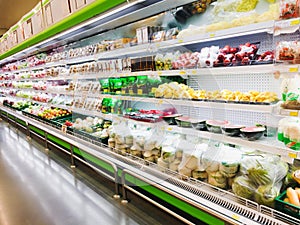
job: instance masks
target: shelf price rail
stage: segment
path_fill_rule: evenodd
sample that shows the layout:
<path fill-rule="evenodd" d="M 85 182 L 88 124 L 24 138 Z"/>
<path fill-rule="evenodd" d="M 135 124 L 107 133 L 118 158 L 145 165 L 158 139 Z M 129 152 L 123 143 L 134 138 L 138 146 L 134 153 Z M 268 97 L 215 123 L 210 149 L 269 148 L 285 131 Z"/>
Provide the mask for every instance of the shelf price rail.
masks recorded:
<path fill-rule="evenodd" d="M 208 184 L 191 178 L 185 177 L 173 171 L 167 170 L 162 172 L 158 165 L 148 162 L 130 155 L 123 156 L 115 152 L 101 144 L 83 137 L 75 136 L 61 132 L 52 126 L 27 117 L 12 110 L 7 108 L 1 107 L 1 115 L 3 119 L 10 118 L 10 122 L 19 125 L 19 121 L 23 121 L 23 128 L 29 129 L 28 135 L 38 134 L 44 141 L 46 149 L 49 144 L 55 144 L 60 143 L 59 149 L 70 154 L 70 164 L 75 166 L 75 160 L 79 160 L 79 155 L 87 160 L 80 159 L 87 165 L 100 171 L 104 176 L 109 178 L 115 182 L 115 196 L 117 199 L 120 195 L 119 188 L 121 184 L 123 197 L 122 203 L 126 203 L 127 195 L 126 191 L 130 190 L 181 220 L 190 224 L 195 224 L 195 220 L 201 214 L 208 224 L 223 224 L 227 223 L 236 224 L 273 224 L 271 225 L 291 224 L 295 225 L 300 223 L 300 221 L 294 218 L 267 207 L 263 207 L 265 213 L 261 213 L 261 207 L 256 203 L 236 196 L 229 192 L 214 187 Z M 159 195 L 163 202 L 173 199 L 169 204 L 175 204 L 179 213 L 172 211 L 160 203 L 155 201 L 146 194 L 138 191 L 140 187 L 150 195 Z M 181 215 L 183 205 L 188 208 L 194 210 L 190 218 L 186 218 Z M 109 167 L 111 172 L 100 169 L 104 164 Z M 110 176 L 113 171 L 114 177 Z"/>

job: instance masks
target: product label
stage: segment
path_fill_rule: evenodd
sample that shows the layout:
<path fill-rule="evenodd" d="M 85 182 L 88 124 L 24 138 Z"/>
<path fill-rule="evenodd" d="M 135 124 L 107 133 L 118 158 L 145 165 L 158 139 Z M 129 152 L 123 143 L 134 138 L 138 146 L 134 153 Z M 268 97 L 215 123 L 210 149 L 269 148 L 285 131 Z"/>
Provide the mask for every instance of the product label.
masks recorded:
<path fill-rule="evenodd" d="M 139 94 L 137 95 L 143 95 L 143 90 L 142 89 L 138 89 L 137 93 Z"/>
<path fill-rule="evenodd" d="M 157 88 L 154 87 L 151 89 L 151 93 L 155 93 L 157 89 Z"/>
<path fill-rule="evenodd" d="M 290 116 L 294 116 L 297 117 L 298 115 L 298 111 L 293 111 L 289 113 Z"/>
<path fill-rule="evenodd" d="M 290 69 L 289 67 L 289 72 L 293 73 L 298 72 L 298 67 L 291 67 Z"/>
<path fill-rule="evenodd" d="M 289 153 L 288 155 L 289 157 L 294 159 L 297 158 L 297 154 L 295 153 Z"/>
<path fill-rule="evenodd" d="M 290 22 L 290 26 L 292 26 L 299 25 L 300 23 L 300 19 L 295 19 L 291 21 Z"/>
<path fill-rule="evenodd" d="M 135 94 L 133 92 L 133 90 L 129 90 L 129 94 L 131 95 Z"/>

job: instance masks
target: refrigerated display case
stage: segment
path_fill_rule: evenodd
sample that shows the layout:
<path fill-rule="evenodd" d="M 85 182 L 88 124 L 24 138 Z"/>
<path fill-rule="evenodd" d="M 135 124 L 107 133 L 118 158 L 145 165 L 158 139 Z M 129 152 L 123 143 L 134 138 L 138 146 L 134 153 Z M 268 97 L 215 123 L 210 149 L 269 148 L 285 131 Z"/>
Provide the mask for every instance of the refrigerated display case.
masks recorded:
<path fill-rule="evenodd" d="M 284 22 L 272 20 L 264 21 L 262 15 L 256 22 L 230 23 L 230 27 L 220 26 L 220 22 L 212 22 L 203 33 L 203 24 L 216 7 L 205 3 L 205 11 L 198 1 L 165 1 L 136 1 L 125 3 L 110 11 L 38 43 L 9 57 L 4 53 L 2 61 L 1 90 L 11 101 L 27 100 L 37 105 L 28 104 L 21 114 L 10 107 L 1 106 L 1 117 L 24 131 L 29 137 L 36 136 L 43 140 L 46 148 L 56 147 L 70 156 L 72 166 L 78 160 L 90 166 L 115 182 L 115 198 L 122 197 L 122 202 L 127 203 L 127 191 L 133 192 L 186 223 L 196 224 L 200 221 L 209 224 L 299 224 L 300 220 L 286 211 L 280 212 L 274 206 L 278 190 L 272 195 L 264 189 L 258 193 L 259 187 L 265 185 L 275 186 L 274 182 L 259 179 L 249 197 L 237 191 L 233 192 L 231 186 L 234 179 L 243 173 L 241 158 L 252 154 L 272 160 L 275 170 L 280 163 L 285 166 L 296 164 L 300 156 L 297 149 L 293 149 L 277 140 L 278 121 L 285 116 L 298 116 L 298 110 L 287 111 L 281 108 L 281 83 L 284 76 L 298 75 L 298 64 L 281 63 L 275 59 L 276 42 L 295 39 L 299 31 L 299 18 L 293 18 Z M 281 168 L 282 176 L 275 176 L 276 184 L 282 182 L 287 172 Z M 270 11 L 266 2 L 258 8 L 262 11 L 258 16 Z M 165 123 L 172 114 L 176 116 L 171 124 Z M 288 34 L 277 35 L 285 30 L 289 30 Z M 36 56 L 27 58 L 23 54 Z"/>

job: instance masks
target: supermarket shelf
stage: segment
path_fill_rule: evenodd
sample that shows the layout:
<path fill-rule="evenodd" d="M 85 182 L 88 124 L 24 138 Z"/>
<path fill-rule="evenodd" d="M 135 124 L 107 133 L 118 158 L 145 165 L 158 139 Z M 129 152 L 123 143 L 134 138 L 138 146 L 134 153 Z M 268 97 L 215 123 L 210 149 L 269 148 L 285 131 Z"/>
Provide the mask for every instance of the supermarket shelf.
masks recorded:
<path fill-rule="evenodd" d="M 210 33 L 207 33 L 199 35 L 194 35 L 190 37 L 182 39 L 178 39 L 160 42 L 143 44 L 126 48 L 118 49 L 111 51 L 101 53 L 97 55 L 97 59 L 110 59 L 123 57 L 132 56 L 143 54 L 150 54 L 148 53 L 154 54 L 157 50 L 168 49 L 173 49 L 171 48 L 187 45 L 206 42 L 212 41 L 229 38 L 237 37 L 254 34 L 261 33 L 272 33 L 273 31 L 274 21 L 268 21 L 266 22 L 258 23 L 232 28 L 222 30 Z"/>
<path fill-rule="evenodd" d="M 51 126 L 20 114 L 15 114 L 13 110 L 1 107 L 2 110 L 26 122 L 26 124 L 31 124 L 37 128 L 45 131 L 49 134 L 74 146 L 92 155 L 116 164 L 118 168 L 122 168 L 122 175 L 127 174 L 147 182 L 153 186 L 184 201 L 221 219 L 231 224 L 251 224 L 255 225 L 264 224 L 290 224 L 294 225 L 299 224 L 300 221 L 294 218 L 267 207 L 261 207 L 256 203 L 246 199 L 240 198 L 227 191 L 222 190 L 203 182 L 182 176 L 174 171 L 166 170 L 162 173 L 158 165 L 144 161 L 145 160 L 129 155 L 123 156 L 116 153 L 105 147 L 101 143 L 95 142 L 91 142 L 85 138 L 78 135 L 74 136 L 65 134 Z"/>
<path fill-rule="evenodd" d="M 169 99 L 152 98 L 142 97 L 123 96 L 117 95 L 111 95 L 101 94 L 103 95 L 92 96 L 99 98 L 99 97 L 104 98 L 112 98 L 120 100 L 134 101 L 139 102 L 143 102 L 152 103 L 158 105 L 166 104 L 171 105 L 176 105 L 189 106 L 205 108 L 212 108 L 228 110 L 247 111 L 251 111 L 267 113 L 272 113 L 279 103 L 275 104 L 267 105 L 245 104 L 233 103 L 211 102 L 205 101 L 200 101 Z"/>
<path fill-rule="evenodd" d="M 293 33 L 299 30 L 300 18 L 294 18 L 290 19 L 282 20 L 275 21 L 274 28 L 274 36 L 277 36 L 283 34 Z"/>
<path fill-rule="evenodd" d="M 84 115 L 101 117 L 104 119 L 122 122 L 129 122 L 149 127 L 156 128 L 163 130 L 167 132 L 171 132 L 194 136 L 207 139 L 214 140 L 239 146 L 252 148 L 268 153 L 279 155 L 281 156 L 283 160 L 289 163 L 293 163 L 294 159 L 300 159 L 300 151 L 296 151 L 286 147 L 282 142 L 277 141 L 275 137 L 264 137 L 259 140 L 253 141 L 249 141 L 240 137 L 233 137 L 221 134 L 213 133 L 206 131 L 201 131 L 190 128 L 186 128 L 175 126 L 170 126 L 163 121 L 155 123 L 150 123 L 139 121 L 134 120 L 117 115 L 113 114 L 104 114 L 98 111 L 89 111 L 82 109 L 77 109 L 73 108 L 73 112 Z"/>
<path fill-rule="evenodd" d="M 65 64 L 69 65 L 72 64 L 76 64 L 83 63 L 87 62 L 96 61 L 97 58 L 96 55 L 91 55 L 89 56 L 82 57 L 67 59 L 65 60 Z"/>
<path fill-rule="evenodd" d="M 210 74 L 215 76 L 229 74 L 238 74 L 236 75 L 245 74 L 273 74 L 278 67 L 274 68 L 274 64 L 267 64 L 263 65 L 253 65 L 234 67 L 222 67 L 208 68 L 190 69 L 174 70 L 152 71 L 127 72 L 105 73 L 101 74 L 100 72 L 96 73 L 92 73 L 84 74 L 79 73 L 68 75 L 54 77 L 34 78 L 23 79 L 13 80 L 14 81 L 44 81 L 67 80 L 78 80 L 99 79 L 103 78 L 114 77 L 119 78 L 117 77 L 140 76 L 144 75 L 151 76 L 182 76 L 184 79 L 187 76 L 200 76 L 204 74 Z M 295 71 L 295 66 L 284 65 L 280 67 L 281 71 Z M 1 82 L 11 82 L 11 80 L 2 80 Z M 298 72 L 298 65 L 297 70 Z"/>
<path fill-rule="evenodd" d="M 245 104 L 220 102 L 198 101 L 174 99 L 153 98 L 143 97 L 123 96 L 119 95 L 97 94 L 90 94 L 86 97 L 91 98 L 98 98 L 96 99 L 110 98 L 127 101 L 141 102 L 152 103 L 157 105 L 161 105 L 165 104 L 170 105 L 191 106 L 201 108 L 222 109 L 227 110 L 248 111 L 252 111 L 266 113 L 274 113 L 280 104 L 280 102 L 273 104 L 268 105 L 250 104 Z M 83 93 L 71 92 L 60 92 L 50 91 L 30 90 L 39 93 L 43 92 L 44 93 L 48 93 L 66 95 L 81 97 Z"/>
<path fill-rule="evenodd" d="M 254 141 L 249 141 L 244 139 L 240 137 L 232 137 L 221 134 L 218 134 L 205 131 L 200 131 L 190 128 L 185 128 L 174 126 L 167 126 L 163 128 L 167 131 L 188 135 L 192 135 L 206 139 L 217 140 L 221 142 L 227 143 L 240 146 L 247 147 L 259 150 L 268 153 L 279 155 L 281 156 L 283 160 L 289 162 L 287 163 L 292 163 L 294 159 L 300 159 L 300 151 L 296 151 L 286 147 L 282 142 L 277 141 L 275 137 L 264 137 L 258 140 Z"/>

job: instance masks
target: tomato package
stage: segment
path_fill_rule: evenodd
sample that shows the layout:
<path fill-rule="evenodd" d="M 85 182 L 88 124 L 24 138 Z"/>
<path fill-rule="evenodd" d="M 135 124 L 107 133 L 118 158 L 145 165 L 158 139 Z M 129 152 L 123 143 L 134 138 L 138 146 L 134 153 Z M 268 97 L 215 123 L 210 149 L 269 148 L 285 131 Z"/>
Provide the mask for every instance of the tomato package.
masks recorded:
<path fill-rule="evenodd" d="M 280 18 L 282 19 L 286 19 L 295 18 L 299 17 L 299 6 L 300 0 L 281 0 L 280 3 Z"/>

